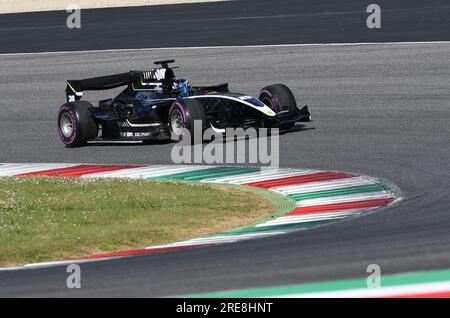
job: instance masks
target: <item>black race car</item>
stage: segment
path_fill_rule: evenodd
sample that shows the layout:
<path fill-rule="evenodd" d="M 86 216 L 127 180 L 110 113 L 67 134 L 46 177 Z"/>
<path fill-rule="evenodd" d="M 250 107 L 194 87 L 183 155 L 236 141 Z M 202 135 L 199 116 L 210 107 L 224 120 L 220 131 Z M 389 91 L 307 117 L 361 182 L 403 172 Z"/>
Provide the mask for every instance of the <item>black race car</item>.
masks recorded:
<path fill-rule="evenodd" d="M 227 84 L 212 86 L 191 86 L 187 80 L 176 79 L 172 68 L 168 66 L 175 60 L 155 61 L 156 67 L 148 71 L 132 71 L 125 73 L 82 80 L 69 80 L 66 89 L 67 102 L 60 108 L 58 118 L 58 132 L 64 144 L 69 147 L 84 146 L 88 141 L 105 142 L 141 142 L 149 140 L 169 139 L 185 128 L 190 132 L 193 140 L 194 121 L 201 121 L 203 130 L 210 127 L 217 133 L 224 133 L 226 128 L 278 128 L 282 131 L 290 129 L 297 121 L 310 121 L 311 117 L 307 107 L 297 108 L 295 99 L 289 88 L 282 84 L 271 85 L 262 89 L 258 99 L 250 96 L 230 92 Z M 100 100 L 97 107 L 86 101 L 81 101 L 83 91 L 113 89 L 122 86 L 127 86 L 116 98 Z"/>

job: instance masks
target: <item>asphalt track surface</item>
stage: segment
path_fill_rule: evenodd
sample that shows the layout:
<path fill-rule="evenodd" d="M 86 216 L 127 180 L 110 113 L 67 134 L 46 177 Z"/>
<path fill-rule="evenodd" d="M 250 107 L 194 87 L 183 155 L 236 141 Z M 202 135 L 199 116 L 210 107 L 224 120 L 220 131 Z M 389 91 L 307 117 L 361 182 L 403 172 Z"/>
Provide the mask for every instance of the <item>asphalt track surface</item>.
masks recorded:
<path fill-rule="evenodd" d="M 450 185 L 449 98 L 450 44 L 383 44 L 344 46 L 327 46 L 161 50 L 0 56 L 0 162 L 79 162 L 102 163 L 170 163 L 171 143 L 140 146 L 94 145 L 77 149 L 65 149 L 58 139 L 55 122 L 57 109 L 64 99 L 65 80 L 145 68 L 154 60 L 173 56 L 183 68 L 178 70 L 179 77 L 186 77 L 196 84 L 230 81 L 232 88 L 254 95 L 266 84 L 281 82 L 291 87 L 300 103 L 310 105 L 315 121 L 306 125 L 309 130 L 299 130 L 280 136 L 281 166 L 339 170 L 371 175 L 391 181 L 401 189 L 405 199 L 394 207 L 363 217 L 275 238 L 256 240 L 227 245 L 92 263 L 82 265 L 82 290 L 68 290 L 65 285 L 67 274 L 64 267 L 8 272 L 0 272 L 0 296 L 164 296 L 178 294 L 295 283 L 365 276 L 367 264 L 379 264 L 384 274 L 450 267 L 450 199 L 448 193 Z M 88 101 L 109 95 L 86 93 Z M 424 34 L 430 30 L 425 25 Z"/>
<path fill-rule="evenodd" d="M 66 27 L 67 12 L 61 11 L 37 13 L 5 14 L 0 16 L 0 52 L 27 52 L 129 48 L 202 46 L 309 43 L 412 41 L 427 41 L 448 40 L 450 20 L 450 5 L 447 0 L 379 0 L 375 1 L 382 9 L 382 30 L 373 30 L 366 28 L 366 8 L 373 0 L 347 0 L 343 1 L 325 0 L 240 0 L 211 3 L 85 10 L 81 11 L 81 29 L 70 29 Z"/>

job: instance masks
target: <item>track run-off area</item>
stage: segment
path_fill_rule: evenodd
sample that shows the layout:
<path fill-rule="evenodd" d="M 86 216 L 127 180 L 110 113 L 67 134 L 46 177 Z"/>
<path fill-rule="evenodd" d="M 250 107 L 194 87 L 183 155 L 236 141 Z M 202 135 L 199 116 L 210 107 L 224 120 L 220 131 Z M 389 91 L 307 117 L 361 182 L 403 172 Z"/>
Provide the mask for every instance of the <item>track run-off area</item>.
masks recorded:
<path fill-rule="evenodd" d="M 171 164 L 170 154 L 173 144 L 159 143 L 151 145 L 91 145 L 83 148 L 65 149 L 59 140 L 56 128 L 57 109 L 63 103 L 66 80 L 118 73 L 130 70 L 150 68 L 153 61 L 173 57 L 181 67 L 177 72 L 178 77 L 187 78 L 195 85 L 230 82 L 230 89 L 256 95 L 265 85 L 281 82 L 292 88 L 299 105 L 309 105 L 314 121 L 280 136 L 280 169 L 343 171 L 353 175 L 366 175 L 391 182 L 401 189 L 403 201 L 381 211 L 327 225 L 265 238 L 177 251 L 120 258 L 82 264 L 83 286 L 80 290 L 67 290 L 64 285 L 67 274 L 64 266 L 0 272 L 0 296 L 165 296 L 292 285 L 294 293 L 303 291 L 304 284 L 320 282 L 332 286 L 329 282 L 367 277 L 366 269 L 369 264 L 379 264 L 388 285 L 392 274 L 450 269 L 450 198 L 447 191 L 450 187 L 449 106 L 448 75 L 450 71 L 450 44 L 446 43 L 448 26 L 445 3 L 439 2 L 437 6 L 412 2 L 389 11 L 381 32 L 376 35 L 368 34 L 364 25 L 353 28 L 366 10 L 350 10 L 354 4 L 351 0 L 344 11 L 334 7 L 310 7 L 310 12 L 295 10 L 294 1 L 286 1 L 292 16 L 280 9 L 270 18 L 255 18 L 264 15 L 254 10 L 240 12 L 239 19 L 226 22 L 226 31 L 220 31 L 215 19 L 202 20 L 204 33 L 193 42 L 185 33 L 176 35 L 184 41 L 178 42 L 159 35 L 153 43 L 157 47 L 190 46 L 185 48 L 163 49 L 135 49 L 149 46 L 149 40 L 131 43 L 144 38 L 140 31 L 129 37 L 123 47 L 109 46 L 134 28 L 135 24 L 127 25 L 123 32 L 113 33 L 114 28 L 102 28 L 78 35 L 80 48 L 53 25 L 59 13 L 48 13 L 49 20 L 29 19 L 32 14 L 23 15 L 24 26 L 22 30 L 8 26 L 13 17 L 4 18 L 1 30 L 3 53 L 97 49 L 101 51 L 28 54 L 8 54 L 0 56 L 0 163 L 33 163 L 165 165 Z M 342 28 L 316 26 L 312 32 L 298 32 L 300 24 L 313 25 L 311 21 L 330 21 L 341 21 Z M 112 96 L 115 92 L 89 93 L 84 98 L 91 101 Z M 239 38 L 237 31 L 247 20 L 254 21 Z M 343 44 L 338 42 L 393 42 L 413 43 L 391 43 Z M 40 30 L 40 35 L 28 33 L 29 28 Z M 319 42 L 331 42 L 335 44 L 308 45 Z M 192 48 L 212 44 L 220 47 Z M 236 5 L 225 2 L 211 6 Z M 438 274 L 439 282 L 449 278 Z M 328 10 L 337 14 L 320 15 Z M 258 35 L 257 28 L 268 31 Z M 95 23 L 107 25 L 101 18 Z M 427 17 L 416 23 L 420 16 Z"/>

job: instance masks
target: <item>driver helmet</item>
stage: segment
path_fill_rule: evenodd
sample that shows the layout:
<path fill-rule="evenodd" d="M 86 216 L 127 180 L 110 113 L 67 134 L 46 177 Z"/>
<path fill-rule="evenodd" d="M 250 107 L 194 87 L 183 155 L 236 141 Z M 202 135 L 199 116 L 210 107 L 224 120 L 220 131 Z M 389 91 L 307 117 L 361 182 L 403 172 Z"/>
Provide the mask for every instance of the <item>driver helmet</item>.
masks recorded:
<path fill-rule="evenodd" d="M 191 85 L 189 81 L 184 79 L 179 79 L 175 80 L 172 86 L 172 88 L 177 94 L 179 98 L 183 98 L 188 97 L 191 89 Z"/>

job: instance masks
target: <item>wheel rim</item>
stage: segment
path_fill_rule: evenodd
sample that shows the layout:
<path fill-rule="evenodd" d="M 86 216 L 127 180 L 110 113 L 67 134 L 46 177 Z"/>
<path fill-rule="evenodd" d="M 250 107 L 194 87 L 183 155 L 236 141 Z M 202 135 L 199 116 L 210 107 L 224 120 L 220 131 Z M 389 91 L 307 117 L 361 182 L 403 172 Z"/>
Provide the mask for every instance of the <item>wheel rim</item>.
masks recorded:
<path fill-rule="evenodd" d="M 175 110 L 172 112 L 171 119 L 171 126 L 173 130 L 175 130 L 183 127 L 182 118 L 181 114 L 179 110 Z"/>
<path fill-rule="evenodd" d="M 181 113 L 182 112 L 178 109 L 174 109 L 170 116 L 170 128 L 172 131 L 172 133 L 178 137 L 180 141 L 183 139 L 183 131 L 184 127 L 183 116 Z"/>
<path fill-rule="evenodd" d="M 73 134 L 74 128 L 74 124 L 71 116 L 67 113 L 66 112 L 62 114 L 60 120 L 60 129 L 65 138 L 70 138 Z"/>

